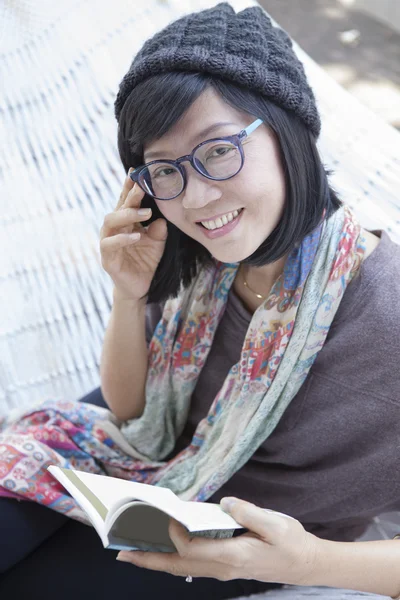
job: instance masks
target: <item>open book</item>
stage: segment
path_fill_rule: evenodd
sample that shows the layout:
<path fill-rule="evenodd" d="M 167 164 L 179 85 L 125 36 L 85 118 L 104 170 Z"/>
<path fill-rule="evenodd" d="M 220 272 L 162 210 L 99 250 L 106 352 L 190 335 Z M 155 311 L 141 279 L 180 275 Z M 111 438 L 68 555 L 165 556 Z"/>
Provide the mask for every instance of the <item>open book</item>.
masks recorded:
<path fill-rule="evenodd" d="M 51 466 L 47 469 L 67 490 L 85 512 L 99 535 L 105 548 L 119 550 L 144 550 L 170 552 L 175 552 L 176 549 L 168 533 L 169 520 L 171 516 L 184 525 L 191 534 L 214 538 L 231 537 L 235 529 L 244 529 L 217 504 L 199 502 L 183 501 L 170 490 L 166 488 L 144 484 L 101 475 L 91 474 L 79 471 Z"/>

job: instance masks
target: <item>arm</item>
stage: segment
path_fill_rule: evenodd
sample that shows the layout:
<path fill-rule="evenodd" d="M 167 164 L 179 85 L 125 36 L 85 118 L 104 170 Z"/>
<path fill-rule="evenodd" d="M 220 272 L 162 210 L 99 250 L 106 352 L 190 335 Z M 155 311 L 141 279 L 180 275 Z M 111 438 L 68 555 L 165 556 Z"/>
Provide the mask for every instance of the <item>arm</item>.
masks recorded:
<path fill-rule="evenodd" d="M 143 413 L 145 402 L 145 386 L 147 374 L 148 361 L 145 331 L 146 303 L 140 300 L 132 300 L 118 297 L 118 293 L 114 290 L 114 300 L 110 320 L 105 335 L 102 353 L 100 370 L 101 386 L 104 398 L 113 413 L 122 421 L 138 417 Z"/>
<path fill-rule="evenodd" d="M 335 542 L 319 539 L 315 568 L 309 577 L 300 583 L 303 585 L 319 585 L 350 589 L 395 597 L 400 596 L 400 540 L 387 540 L 360 542 Z"/>
<path fill-rule="evenodd" d="M 102 265 L 114 282 L 114 299 L 111 316 L 104 339 L 100 368 L 101 386 L 104 398 L 113 413 L 122 421 L 139 417 L 143 412 L 145 404 L 145 388 L 148 366 L 148 354 L 146 340 L 146 301 L 142 299 L 148 294 L 154 274 L 163 254 L 168 233 L 166 221 L 162 219 L 155 220 L 147 227 L 143 227 L 141 223 L 151 218 L 151 209 L 140 209 L 144 193 L 138 185 L 134 185 L 128 174 L 115 210 L 106 215 L 100 234 L 100 248 Z"/>

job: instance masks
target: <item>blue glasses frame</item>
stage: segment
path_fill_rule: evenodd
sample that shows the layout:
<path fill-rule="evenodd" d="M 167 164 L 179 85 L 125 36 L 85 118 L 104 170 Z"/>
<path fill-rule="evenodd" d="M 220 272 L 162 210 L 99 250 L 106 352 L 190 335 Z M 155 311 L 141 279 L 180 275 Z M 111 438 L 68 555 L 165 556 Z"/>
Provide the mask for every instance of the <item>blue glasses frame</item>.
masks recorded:
<path fill-rule="evenodd" d="M 230 179 L 238 174 L 243 167 L 245 158 L 242 143 L 249 135 L 264 122 L 260 119 L 256 119 L 255 121 L 235 135 L 229 136 L 225 136 L 209 139 L 198 144 L 189 155 L 185 155 L 174 160 L 165 159 L 165 160 L 160 159 L 152 161 L 138 167 L 130 173 L 130 178 L 141 187 L 144 192 L 156 199 L 166 201 L 174 199 L 180 195 L 184 190 L 187 184 L 187 175 L 186 170 L 182 163 L 189 162 L 194 170 L 209 180 L 222 181 Z M 194 156 L 198 149 L 204 145 L 215 141 L 227 141 L 233 144 L 238 148 L 241 158 L 241 162 L 240 166 L 236 172 L 228 177 L 223 177 L 219 178 L 211 176 L 200 167 L 202 166 L 194 161 Z M 142 180 L 145 169 L 154 164 L 169 164 L 175 167 L 180 173 L 182 177 L 182 189 L 174 196 L 170 198 L 160 198 L 150 192 L 148 188 Z"/>

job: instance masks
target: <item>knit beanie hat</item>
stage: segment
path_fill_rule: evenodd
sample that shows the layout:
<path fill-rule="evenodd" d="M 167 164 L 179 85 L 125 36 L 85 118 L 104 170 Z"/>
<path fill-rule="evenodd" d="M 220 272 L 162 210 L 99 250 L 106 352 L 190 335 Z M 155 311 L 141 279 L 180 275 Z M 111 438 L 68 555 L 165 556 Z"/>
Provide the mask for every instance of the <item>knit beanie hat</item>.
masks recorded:
<path fill-rule="evenodd" d="M 115 102 L 115 115 L 118 121 L 124 103 L 135 86 L 154 75 L 175 71 L 200 72 L 226 79 L 264 95 L 276 104 L 297 114 L 316 137 L 318 137 L 321 125 L 314 95 L 307 81 L 303 66 L 294 51 L 289 35 L 281 29 L 273 26 L 270 19 L 262 8 L 258 6 L 248 8 L 236 14 L 228 3 L 220 3 L 216 7 L 187 15 L 173 22 L 144 43 L 142 48 L 134 58 L 129 70 L 122 80 Z"/>

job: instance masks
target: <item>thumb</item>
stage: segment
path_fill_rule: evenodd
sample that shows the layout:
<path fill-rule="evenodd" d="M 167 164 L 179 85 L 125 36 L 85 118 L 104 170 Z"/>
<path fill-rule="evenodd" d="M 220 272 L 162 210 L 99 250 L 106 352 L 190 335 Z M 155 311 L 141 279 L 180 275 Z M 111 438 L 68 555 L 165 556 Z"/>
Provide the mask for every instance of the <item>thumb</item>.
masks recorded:
<path fill-rule="evenodd" d="M 148 236 L 155 241 L 165 241 L 168 235 L 167 220 L 160 218 L 148 225 L 147 232 Z"/>
<path fill-rule="evenodd" d="M 235 498 L 223 498 L 220 503 L 223 510 L 228 513 L 241 525 L 250 531 L 256 533 L 266 541 L 274 545 L 281 541 L 283 536 L 287 531 L 290 526 L 290 522 L 296 520 L 288 515 L 270 510 L 261 508 L 251 503 Z"/>

